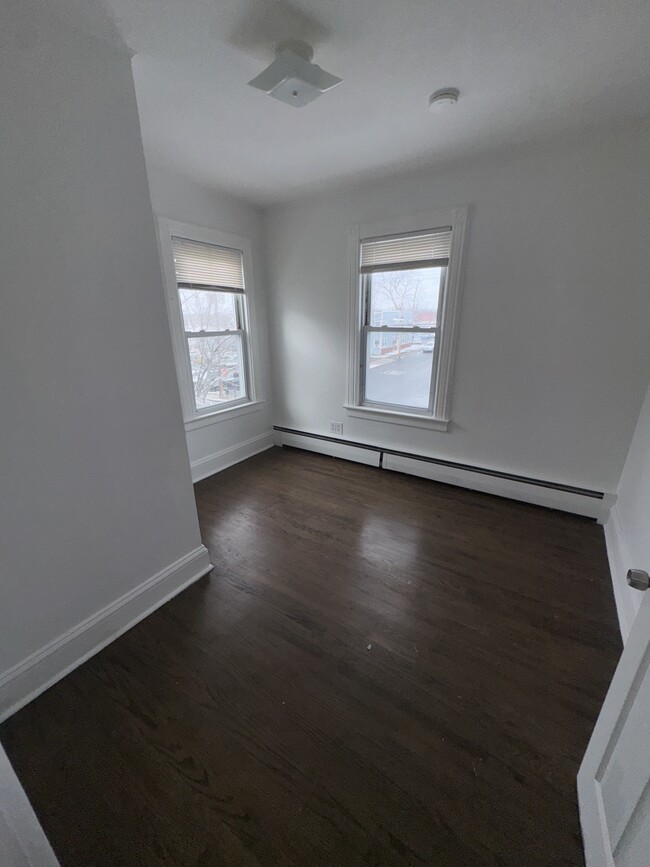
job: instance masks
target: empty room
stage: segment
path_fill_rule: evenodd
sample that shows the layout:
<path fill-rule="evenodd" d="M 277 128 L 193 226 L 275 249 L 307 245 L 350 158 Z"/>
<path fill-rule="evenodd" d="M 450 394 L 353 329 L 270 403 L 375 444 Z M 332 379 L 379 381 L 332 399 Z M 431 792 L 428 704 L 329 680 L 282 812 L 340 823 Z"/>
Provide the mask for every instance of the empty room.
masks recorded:
<path fill-rule="evenodd" d="M 650 867 L 650 345 L 650 6 L 646 0 L 467 0 L 222 0 L 4 0 L 0 5 L 0 168 L 2 293 L 0 352 L 0 867 L 416 867 Z"/>

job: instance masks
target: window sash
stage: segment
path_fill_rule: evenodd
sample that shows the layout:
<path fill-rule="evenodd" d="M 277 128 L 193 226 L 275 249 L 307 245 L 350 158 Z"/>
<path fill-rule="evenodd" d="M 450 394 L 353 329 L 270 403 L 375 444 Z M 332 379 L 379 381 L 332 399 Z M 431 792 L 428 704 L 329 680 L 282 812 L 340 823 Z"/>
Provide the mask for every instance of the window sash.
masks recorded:
<path fill-rule="evenodd" d="M 186 358 L 190 375 L 192 401 L 195 415 L 199 416 L 250 402 L 250 376 L 248 335 L 244 324 L 246 320 L 243 308 L 245 295 L 243 290 L 238 290 L 230 288 L 219 288 L 202 284 L 189 284 L 185 282 L 177 282 L 177 294 L 184 337 Z M 227 337 L 236 335 L 240 338 L 242 356 L 241 360 L 242 396 L 236 400 L 224 402 L 222 407 L 216 406 L 198 407 L 197 398 L 193 377 L 189 340 L 199 338 Z M 203 291 L 217 291 L 233 295 L 237 328 L 218 331 L 206 330 L 192 331 L 186 330 L 179 289 L 191 289 Z"/>
<path fill-rule="evenodd" d="M 423 331 L 439 329 L 441 325 L 431 326 L 372 326 L 370 322 L 372 301 L 371 299 L 372 289 L 371 273 L 381 273 L 385 270 L 392 270 L 383 268 L 366 272 L 360 271 L 361 288 L 363 305 L 363 327 L 390 330 L 414 329 Z M 447 274 L 446 266 L 441 273 L 438 301 L 438 322 L 440 319 L 440 312 L 443 306 L 444 293 Z M 443 267 L 439 265 L 428 265 L 425 267 Z M 400 268 L 394 270 L 409 270 Z"/>
<path fill-rule="evenodd" d="M 397 404 L 381 401 L 371 400 L 366 397 L 366 373 L 368 369 L 367 362 L 367 341 L 364 334 L 361 351 L 361 362 L 362 374 L 360 382 L 361 391 L 360 398 L 360 405 L 373 408 L 405 412 L 409 414 L 427 416 L 433 412 L 435 396 L 435 381 L 437 373 L 440 347 L 439 339 L 435 340 L 434 349 L 431 360 L 431 386 L 429 390 L 429 399 L 427 407 L 415 407 L 405 404 Z"/>
<path fill-rule="evenodd" d="M 251 399 L 250 394 L 250 373 L 248 361 L 248 344 L 246 331 L 238 329 L 225 332 L 208 333 L 204 332 L 185 332 L 185 348 L 188 366 L 190 374 L 192 399 L 196 416 L 211 414 L 217 411 L 249 403 Z M 197 403 L 197 397 L 193 375 L 190 351 L 190 339 L 213 337 L 211 336 L 241 336 L 241 356 L 240 375 L 242 379 L 241 390 L 241 397 L 231 401 L 225 401 L 221 406 L 217 404 L 200 408 Z"/>
<path fill-rule="evenodd" d="M 239 329 L 227 329 L 223 331 L 184 331 L 185 336 L 189 338 L 208 337 L 215 337 L 240 336 L 246 334 L 243 329 L 237 328 Z"/>
<path fill-rule="evenodd" d="M 227 329 L 216 331 L 207 330 L 191 331 L 185 328 L 185 322 L 183 310 L 180 301 L 180 293 L 178 294 L 181 317 L 185 336 L 200 336 L 204 337 L 223 336 L 230 334 L 245 334 L 245 329 L 243 323 L 245 321 L 242 307 L 243 303 L 244 293 L 231 290 L 217 290 L 212 287 L 194 285 L 192 286 L 182 283 L 177 283 L 178 289 L 190 289 L 204 291 L 219 291 L 225 294 L 232 294 L 234 298 L 234 304 L 236 323 L 237 327 L 234 329 Z"/>
<path fill-rule="evenodd" d="M 360 335 L 359 367 L 360 371 L 359 384 L 359 405 L 371 408 L 383 409 L 427 417 L 433 415 L 436 395 L 442 328 L 441 324 L 434 326 L 395 326 L 391 325 L 373 326 L 369 323 L 371 307 L 371 274 L 387 270 L 402 270 L 401 264 L 398 268 L 393 269 L 382 267 L 369 270 L 359 269 L 359 277 L 361 285 L 363 320 L 361 324 Z M 366 397 L 368 365 L 368 341 L 366 336 L 371 333 L 431 334 L 435 336 L 434 349 L 431 360 L 431 375 L 427 408 L 415 407 L 405 404 L 397 404 L 370 400 Z M 446 266 L 441 275 L 438 303 L 438 310 L 443 310 L 447 272 Z M 439 265 L 426 265 L 426 267 L 442 267 Z"/>
<path fill-rule="evenodd" d="M 436 333 L 440 330 L 439 326 L 424 327 L 416 326 L 395 326 L 389 325 L 379 326 L 363 325 L 363 330 L 367 332 L 396 332 L 419 333 Z"/>

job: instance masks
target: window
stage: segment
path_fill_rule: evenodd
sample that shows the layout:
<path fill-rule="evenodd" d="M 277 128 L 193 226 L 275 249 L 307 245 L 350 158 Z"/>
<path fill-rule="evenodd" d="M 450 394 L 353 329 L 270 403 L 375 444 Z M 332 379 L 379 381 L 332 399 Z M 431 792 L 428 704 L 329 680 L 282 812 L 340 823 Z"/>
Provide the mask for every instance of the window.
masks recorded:
<path fill-rule="evenodd" d="M 168 279 L 170 317 L 186 424 L 211 415 L 216 421 L 225 412 L 255 404 L 252 361 L 249 344 L 248 275 L 247 261 L 249 254 L 248 241 L 161 220 L 161 241 L 163 248 L 163 262 Z"/>
<path fill-rule="evenodd" d="M 351 398 L 346 407 L 351 414 L 375 415 L 389 421 L 399 417 L 420 426 L 446 427 L 453 330 L 458 280 L 459 250 L 458 237 L 464 227 L 465 209 L 454 209 L 447 224 L 432 222 L 429 227 L 371 236 L 357 234 L 355 241 L 355 323 L 353 373 L 351 380 Z"/>

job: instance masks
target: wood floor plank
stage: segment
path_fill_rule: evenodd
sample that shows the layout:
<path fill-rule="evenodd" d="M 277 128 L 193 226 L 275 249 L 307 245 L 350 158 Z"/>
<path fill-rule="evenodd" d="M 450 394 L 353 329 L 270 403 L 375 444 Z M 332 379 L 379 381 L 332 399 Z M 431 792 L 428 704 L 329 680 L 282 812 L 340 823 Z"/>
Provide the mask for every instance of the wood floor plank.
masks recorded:
<path fill-rule="evenodd" d="M 163 607 L 3 724 L 0 735 L 63 866 L 182 865 L 333 867 L 424 865 L 459 867 L 583 865 L 575 792 L 576 772 L 621 649 L 601 527 L 585 519 L 300 451 L 274 449 L 195 485 L 201 530 L 216 570 Z"/>

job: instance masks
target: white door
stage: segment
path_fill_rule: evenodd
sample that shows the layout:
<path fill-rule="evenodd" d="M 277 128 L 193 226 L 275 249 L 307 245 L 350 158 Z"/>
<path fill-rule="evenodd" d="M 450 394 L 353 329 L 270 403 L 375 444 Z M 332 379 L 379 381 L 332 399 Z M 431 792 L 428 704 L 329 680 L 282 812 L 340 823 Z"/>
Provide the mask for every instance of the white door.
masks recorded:
<path fill-rule="evenodd" d="M 613 678 L 578 775 L 578 795 L 587 867 L 650 867 L 650 591 L 647 591 Z"/>

